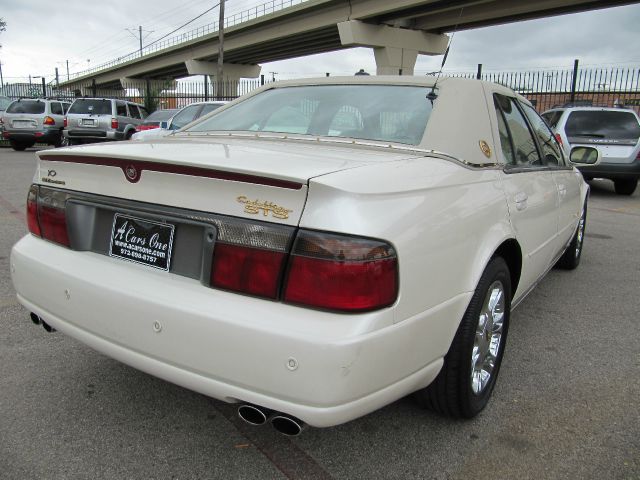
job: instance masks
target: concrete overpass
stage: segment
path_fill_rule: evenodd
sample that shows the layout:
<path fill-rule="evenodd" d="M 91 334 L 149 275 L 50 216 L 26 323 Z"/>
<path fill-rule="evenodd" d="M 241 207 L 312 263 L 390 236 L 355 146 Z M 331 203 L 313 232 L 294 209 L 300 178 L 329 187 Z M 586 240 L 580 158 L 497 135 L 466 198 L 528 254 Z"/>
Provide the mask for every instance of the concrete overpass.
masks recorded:
<path fill-rule="evenodd" d="M 418 54 L 437 55 L 445 53 L 448 41 L 448 32 L 485 26 L 637 3 L 628 0 L 329 0 L 309 0 L 225 28 L 224 59 L 224 74 L 226 79 L 255 78 L 260 74 L 260 63 L 286 59 L 359 46 L 370 47 L 374 51 L 378 74 L 412 74 Z M 94 82 L 99 88 L 119 88 L 125 80 L 129 85 L 139 82 L 141 87 L 148 81 L 174 79 L 192 75 L 215 75 L 218 53 L 218 32 L 209 32 L 183 42 L 176 43 L 144 54 L 132 54 L 86 72 L 82 72 L 69 81 L 61 83 L 62 87 L 77 88 Z M 292 4 L 296 0 L 285 0 L 285 4 Z"/>

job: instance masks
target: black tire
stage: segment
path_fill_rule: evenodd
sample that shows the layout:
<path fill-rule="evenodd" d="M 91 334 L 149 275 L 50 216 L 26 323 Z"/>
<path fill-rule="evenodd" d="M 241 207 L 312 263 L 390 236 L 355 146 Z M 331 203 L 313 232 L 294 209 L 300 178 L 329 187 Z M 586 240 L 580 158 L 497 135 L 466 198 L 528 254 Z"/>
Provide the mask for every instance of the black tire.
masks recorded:
<path fill-rule="evenodd" d="M 69 139 L 68 138 L 64 136 L 62 132 L 61 131 L 59 136 L 56 140 L 54 144 L 55 149 L 56 148 L 61 148 L 70 145 Z"/>
<path fill-rule="evenodd" d="M 498 375 L 505 347 L 510 317 L 511 291 L 510 270 L 502 257 L 493 257 L 486 267 L 459 326 L 449 350 L 444 359 L 444 365 L 435 380 L 427 387 L 415 393 L 416 400 L 423 407 L 453 418 L 471 418 L 477 415 L 488 403 Z M 474 371 L 473 357 L 477 342 L 487 342 L 486 334 L 490 333 L 481 327 L 482 319 L 488 318 L 484 314 L 492 294 L 496 293 L 498 288 L 502 295 L 502 302 L 489 317 L 494 320 L 502 309 L 500 337 L 493 361 L 493 368 L 484 386 L 478 387 L 472 376 Z"/>
<path fill-rule="evenodd" d="M 620 180 L 614 180 L 614 186 L 616 194 L 620 195 L 624 195 L 631 196 L 635 191 L 638 183 L 638 179 L 622 179 Z"/>
<path fill-rule="evenodd" d="M 584 235 L 586 227 L 587 211 L 587 203 L 585 202 L 581 217 L 573 237 L 560 259 L 556 262 L 555 267 L 566 270 L 572 270 L 578 267 L 581 257 L 584 240 Z"/>
<path fill-rule="evenodd" d="M 30 145 L 20 142 L 14 140 L 10 140 L 10 144 L 12 148 L 16 151 L 23 151 L 30 146 Z"/>
<path fill-rule="evenodd" d="M 125 140 L 130 140 L 132 136 L 135 132 L 134 130 L 131 130 L 127 132 L 125 136 Z"/>

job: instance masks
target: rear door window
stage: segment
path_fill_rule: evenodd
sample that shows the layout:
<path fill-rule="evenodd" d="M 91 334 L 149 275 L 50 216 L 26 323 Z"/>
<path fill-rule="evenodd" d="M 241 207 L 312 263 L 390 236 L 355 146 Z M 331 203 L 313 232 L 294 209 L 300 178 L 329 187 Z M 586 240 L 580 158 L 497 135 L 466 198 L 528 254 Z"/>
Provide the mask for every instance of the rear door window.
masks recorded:
<path fill-rule="evenodd" d="M 624 111 L 577 111 L 571 112 L 566 123 L 565 130 L 566 136 L 570 139 L 575 137 L 607 140 L 637 142 L 640 135 L 640 126 L 636 117 L 632 112 Z"/>
<path fill-rule="evenodd" d="M 137 119 L 141 119 L 142 118 L 140 114 L 139 110 L 137 106 L 129 103 L 128 108 L 129 106 L 130 116 L 133 118 Z"/>
<path fill-rule="evenodd" d="M 494 102 L 499 115 L 501 111 L 504 116 L 504 122 L 513 146 L 512 151 L 512 160 L 515 166 L 542 166 L 542 162 L 539 155 L 535 140 L 531 131 L 525 118 L 517 106 L 515 99 L 498 94 L 494 94 Z M 506 151 L 503 143 L 503 153 L 508 162 L 510 152 Z"/>
<path fill-rule="evenodd" d="M 51 110 L 51 114 L 58 115 L 63 115 L 63 110 L 61 104 L 58 102 L 51 102 L 50 106 Z"/>
<path fill-rule="evenodd" d="M 127 107 L 125 103 L 121 101 L 116 101 L 116 106 L 117 116 L 122 117 L 127 117 L 129 116 L 127 112 Z"/>
<path fill-rule="evenodd" d="M 549 126 L 550 128 L 554 129 L 557 125 L 558 122 L 561 117 L 563 112 L 562 110 L 557 110 L 559 111 L 554 111 L 546 112 L 541 115 L 542 117 Z"/>
<path fill-rule="evenodd" d="M 46 104 L 44 102 L 35 100 L 21 100 L 12 103 L 7 109 L 5 113 L 13 113 L 36 114 L 41 114 L 45 112 L 45 108 Z"/>
<path fill-rule="evenodd" d="M 560 167 L 564 166 L 564 158 L 561 152 L 561 149 L 556 139 L 552 133 L 549 127 L 533 108 L 526 104 L 520 104 L 532 127 L 542 150 L 543 164 L 550 167 L 558 166 Z"/>

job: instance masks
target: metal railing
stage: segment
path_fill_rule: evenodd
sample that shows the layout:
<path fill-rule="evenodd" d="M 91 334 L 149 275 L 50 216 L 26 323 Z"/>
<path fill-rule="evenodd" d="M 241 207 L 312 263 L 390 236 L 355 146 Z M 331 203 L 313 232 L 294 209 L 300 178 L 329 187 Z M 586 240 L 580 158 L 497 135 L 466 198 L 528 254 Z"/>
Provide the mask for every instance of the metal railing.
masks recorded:
<path fill-rule="evenodd" d="M 92 73 L 134 60 L 153 53 L 205 36 L 218 31 L 218 22 L 213 22 L 156 43 L 154 42 L 144 47 L 142 51 L 137 50 L 130 53 L 88 69 L 70 74 L 70 78 L 76 78 L 88 75 Z M 273 0 L 224 18 L 224 29 L 270 14 L 304 3 L 309 0 Z"/>

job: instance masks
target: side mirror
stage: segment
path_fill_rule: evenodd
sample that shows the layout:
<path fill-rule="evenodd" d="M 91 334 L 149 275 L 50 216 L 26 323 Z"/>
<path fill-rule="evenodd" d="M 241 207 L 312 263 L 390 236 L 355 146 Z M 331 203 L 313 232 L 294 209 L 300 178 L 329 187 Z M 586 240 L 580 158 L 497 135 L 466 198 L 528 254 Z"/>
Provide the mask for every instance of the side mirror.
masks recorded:
<path fill-rule="evenodd" d="M 161 122 L 160 123 L 160 129 L 164 129 L 164 130 L 168 129 L 168 121 L 163 121 Z"/>
<path fill-rule="evenodd" d="M 600 159 L 600 152 L 596 148 L 590 147 L 575 147 L 571 149 L 570 156 L 570 160 L 572 163 L 583 164 L 593 164 L 597 163 Z"/>

